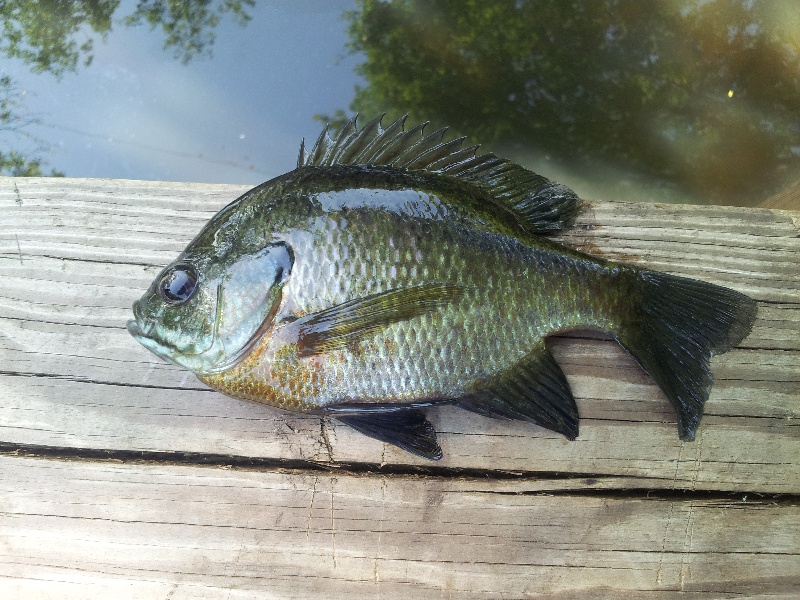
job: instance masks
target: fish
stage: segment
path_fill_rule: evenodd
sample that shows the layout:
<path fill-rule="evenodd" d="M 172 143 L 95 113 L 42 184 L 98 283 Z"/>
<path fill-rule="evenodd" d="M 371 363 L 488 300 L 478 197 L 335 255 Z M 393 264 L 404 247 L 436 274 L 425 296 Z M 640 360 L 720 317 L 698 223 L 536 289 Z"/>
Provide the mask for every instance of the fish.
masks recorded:
<path fill-rule="evenodd" d="M 579 414 L 570 386 L 546 344 L 549 336 L 575 330 L 602 331 L 614 338 L 654 380 L 676 411 L 679 439 L 693 441 L 713 382 L 709 358 L 738 346 L 752 329 L 758 304 L 744 293 L 709 283 L 615 262 L 555 243 L 548 235 L 572 226 L 584 203 L 571 189 L 466 142 L 464 136 L 447 141 L 444 128 L 426 134 L 426 122 L 406 128 L 405 116 L 384 127 L 382 115 L 359 127 L 355 116 L 334 136 L 326 126 L 309 152 L 302 141 L 296 168 L 244 193 L 213 216 L 175 260 L 165 267 L 134 306 L 127 330 L 143 346 L 165 360 L 189 370 L 210 387 L 231 397 L 338 420 L 364 434 L 432 461 L 443 457 L 435 429 L 426 416 L 426 408 L 448 404 L 488 417 L 524 421 L 574 439 L 579 435 Z"/>

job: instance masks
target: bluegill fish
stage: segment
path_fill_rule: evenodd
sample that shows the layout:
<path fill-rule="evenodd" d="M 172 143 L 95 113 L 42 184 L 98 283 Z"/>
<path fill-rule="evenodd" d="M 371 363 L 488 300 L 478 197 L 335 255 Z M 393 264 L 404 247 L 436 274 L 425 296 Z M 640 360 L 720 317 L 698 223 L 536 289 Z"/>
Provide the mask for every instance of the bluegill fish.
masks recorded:
<path fill-rule="evenodd" d="M 492 154 L 477 155 L 477 146 L 463 147 L 463 138 L 444 142 L 444 129 L 425 136 L 422 124 L 405 131 L 403 118 L 384 128 L 378 118 L 358 129 L 354 118 L 332 139 L 325 129 L 308 154 L 302 144 L 297 168 L 247 192 L 216 214 L 172 264 L 165 268 L 134 307 L 128 330 L 141 344 L 164 359 L 193 371 L 207 385 L 229 396 L 338 419 L 365 434 L 432 460 L 443 455 L 423 408 L 447 402 L 488 417 L 525 420 L 573 439 L 578 435 L 578 410 L 564 375 L 544 343 L 549 335 L 576 329 L 608 331 L 654 379 L 676 410 L 679 436 L 692 441 L 712 385 L 709 357 L 735 347 L 750 331 L 756 315 L 756 302 L 741 293 L 716 285 L 619 264 L 564 247 L 542 236 L 572 225 L 581 203 L 571 190 Z"/>

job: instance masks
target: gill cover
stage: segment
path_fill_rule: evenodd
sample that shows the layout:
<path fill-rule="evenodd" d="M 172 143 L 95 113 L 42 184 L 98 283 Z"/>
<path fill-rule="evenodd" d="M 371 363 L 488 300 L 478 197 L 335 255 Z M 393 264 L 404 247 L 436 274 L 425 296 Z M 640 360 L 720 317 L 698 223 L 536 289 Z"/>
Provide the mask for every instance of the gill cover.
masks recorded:
<path fill-rule="evenodd" d="M 279 242 L 239 256 L 229 264 L 211 263 L 193 260 L 191 253 L 185 254 L 164 270 L 141 300 L 134 304 L 135 319 L 128 322 L 128 330 L 137 341 L 163 359 L 201 374 L 216 373 L 234 366 L 246 356 L 269 329 L 281 304 L 281 290 L 291 271 L 294 260 L 293 252 L 287 244 Z"/>
<path fill-rule="evenodd" d="M 281 302 L 281 290 L 291 271 L 294 259 L 291 248 L 282 242 L 267 246 L 256 253 L 243 256 L 224 271 L 216 282 L 216 301 L 213 319 L 212 344 L 209 349 L 211 356 L 218 357 L 213 363 L 196 371 L 202 373 L 214 373 L 228 369 L 242 360 L 270 327 Z"/>

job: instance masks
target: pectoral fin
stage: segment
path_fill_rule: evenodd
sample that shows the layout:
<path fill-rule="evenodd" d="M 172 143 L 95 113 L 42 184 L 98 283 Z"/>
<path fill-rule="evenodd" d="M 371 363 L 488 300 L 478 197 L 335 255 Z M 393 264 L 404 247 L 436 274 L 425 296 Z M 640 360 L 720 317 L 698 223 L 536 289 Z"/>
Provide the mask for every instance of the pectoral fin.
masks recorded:
<path fill-rule="evenodd" d="M 578 410 L 564 374 L 544 344 L 543 339 L 538 346 L 519 363 L 484 383 L 474 392 L 457 400 L 457 406 L 485 416 L 528 421 L 562 434 L 571 440 L 578 436 Z"/>
<path fill-rule="evenodd" d="M 414 409 L 403 409 L 391 411 L 370 411 L 346 414 L 336 414 L 335 418 L 368 436 L 384 442 L 389 443 L 418 456 L 431 460 L 439 460 L 442 456 L 442 451 L 437 441 L 436 433 L 432 425 L 420 410 Z"/>
<path fill-rule="evenodd" d="M 298 356 L 305 357 L 342 348 L 350 344 L 361 340 L 391 324 L 435 311 L 460 297 L 464 288 L 450 284 L 434 283 L 403 289 L 396 289 L 367 296 L 349 301 L 303 317 L 292 323 L 291 327 L 296 329 Z"/>

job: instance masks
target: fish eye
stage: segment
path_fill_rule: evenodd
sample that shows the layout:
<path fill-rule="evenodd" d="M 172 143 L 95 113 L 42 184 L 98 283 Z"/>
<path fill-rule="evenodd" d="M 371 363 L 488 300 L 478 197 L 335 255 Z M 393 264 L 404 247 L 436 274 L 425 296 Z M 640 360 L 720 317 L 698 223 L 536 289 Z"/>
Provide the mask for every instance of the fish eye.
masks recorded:
<path fill-rule="evenodd" d="M 185 264 L 181 264 L 168 269 L 162 276 L 159 283 L 159 293 L 163 301 L 169 305 L 176 306 L 187 302 L 193 295 L 197 287 L 197 274 L 195 269 L 191 265 Z"/>

